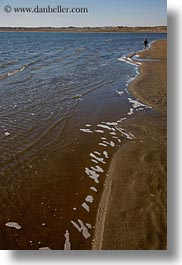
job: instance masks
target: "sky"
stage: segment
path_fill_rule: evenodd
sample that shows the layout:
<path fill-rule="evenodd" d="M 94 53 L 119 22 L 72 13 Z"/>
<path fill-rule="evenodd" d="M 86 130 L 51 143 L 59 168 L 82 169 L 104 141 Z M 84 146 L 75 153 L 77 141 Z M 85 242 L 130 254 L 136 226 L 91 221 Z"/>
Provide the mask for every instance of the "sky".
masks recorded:
<path fill-rule="evenodd" d="M 29 1 L 21 0 L 0 0 L 0 27 L 65 27 L 69 26 L 82 27 L 93 26 L 91 27 L 100 26 L 154 26 L 167 25 L 167 0 L 96 0 L 27 0 Z M 13 8 L 22 7 L 29 7 L 33 8 L 37 6 L 46 8 L 49 4 L 52 7 L 56 7 L 57 5 L 70 8 L 79 7 L 87 8 L 90 11 L 86 14 L 42 14 L 14 13 Z M 4 10 L 5 5 L 12 6 L 12 12 L 6 13 Z"/>

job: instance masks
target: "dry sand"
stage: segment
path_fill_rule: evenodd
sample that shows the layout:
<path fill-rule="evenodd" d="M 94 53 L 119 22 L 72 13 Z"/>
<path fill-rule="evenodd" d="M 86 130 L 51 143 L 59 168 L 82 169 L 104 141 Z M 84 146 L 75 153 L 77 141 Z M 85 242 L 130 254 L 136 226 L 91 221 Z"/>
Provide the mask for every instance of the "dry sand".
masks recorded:
<path fill-rule="evenodd" d="M 140 57 L 158 59 L 162 61 L 154 62 L 144 62 L 140 68 L 140 74 L 130 85 L 129 89 L 140 101 L 153 107 L 154 111 L 137 114 L 130 119 L 126 121 L 125 126 L 127 130 L 133 133 L 136 137 L 136 141 L 129 141 L 122 145 L 113 158 L 110 167 L 109 175 L 106 180 L 106 185 L 101 200 L 96 222 L 95 239 L 93 249 L 100 250 L 165 250 L 167 247 L 167 158 L 167 123 L 166 119 L 167 111 L 166 103 L 167 99 L 167 78 L 166 67 L 167 45 L 166 41 L 159 41 L 152 44 L 151 49 L 140 52 Z"/>

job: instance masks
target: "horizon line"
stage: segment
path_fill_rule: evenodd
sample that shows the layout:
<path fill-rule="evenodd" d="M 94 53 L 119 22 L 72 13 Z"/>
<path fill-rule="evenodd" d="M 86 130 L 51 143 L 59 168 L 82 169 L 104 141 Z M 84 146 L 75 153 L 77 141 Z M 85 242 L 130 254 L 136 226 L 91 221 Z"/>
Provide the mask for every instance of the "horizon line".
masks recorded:
<path fill-rule="evenodd" d="M 149 26 L 121 26 L 117 25 L 119 26 L 65 26 L 61 27 L 47 26 L 25 26 L 27 27 L 21 26 L 0 26 L 0 28 L 29 28 L 27 29 L 32 28 L 51 28 L 55 29 L 70 28 L 156 28 L 160 27 L 167 28 L 167 25 L 163 25 Z"/>

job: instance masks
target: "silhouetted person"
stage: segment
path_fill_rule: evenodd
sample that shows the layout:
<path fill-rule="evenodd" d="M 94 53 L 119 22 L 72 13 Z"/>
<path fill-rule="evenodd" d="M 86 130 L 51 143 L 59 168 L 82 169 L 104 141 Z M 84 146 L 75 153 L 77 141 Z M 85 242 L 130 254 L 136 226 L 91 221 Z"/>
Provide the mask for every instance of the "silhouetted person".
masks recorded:
<path fill-rule="evenodd" d="M 148 47 L 148 42 L 149 44 L 147 37 L 144 42 L 145 49 L 146 48 Z"/>

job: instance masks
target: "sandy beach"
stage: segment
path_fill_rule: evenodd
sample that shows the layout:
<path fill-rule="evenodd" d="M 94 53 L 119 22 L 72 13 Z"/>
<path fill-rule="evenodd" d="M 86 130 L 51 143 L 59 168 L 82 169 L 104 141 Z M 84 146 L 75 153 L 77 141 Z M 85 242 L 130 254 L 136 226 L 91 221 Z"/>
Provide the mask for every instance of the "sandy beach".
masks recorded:
<path fill-rule="evenodd" d="M 156 61 L 147 61 L 142 63 L 139 76 L 129 85 L 129 89 L 135 97 L 148 106 L 152 107 L 153 111 L 138 113 L 124 123 L 124 127 L 135 135 L 135 141 L 126 141 L 115 154 L 111 162 L 108 176 L 105 185 L 98 212 L 97 217 L 93 249 L 98 250 L 167 250 L 167 156 L 167 70 L 167 42 L 162 40 L 152 43 L 151 48 L 138 53 L 140 58 L 157 59 Z"/>

